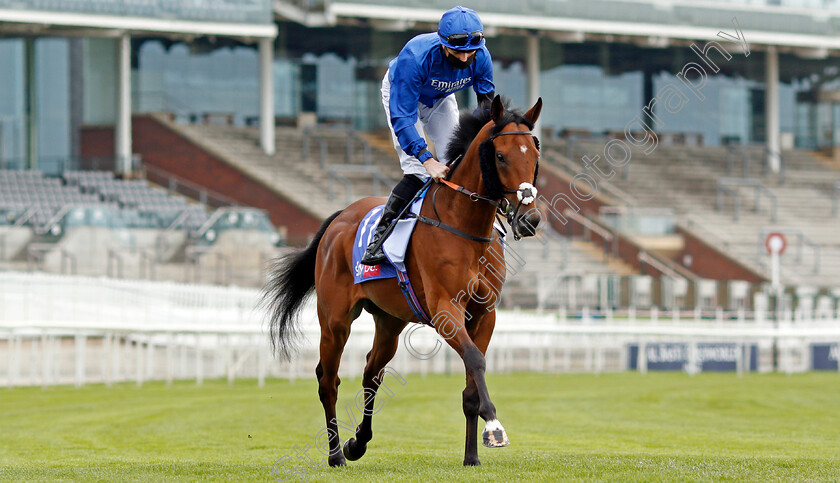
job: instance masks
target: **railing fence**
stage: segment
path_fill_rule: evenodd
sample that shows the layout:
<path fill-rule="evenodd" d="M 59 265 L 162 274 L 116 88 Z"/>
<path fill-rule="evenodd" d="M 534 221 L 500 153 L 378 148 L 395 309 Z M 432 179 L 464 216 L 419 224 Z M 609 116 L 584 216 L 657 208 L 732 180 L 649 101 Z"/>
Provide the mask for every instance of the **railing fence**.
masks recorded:
<path fill-rule="evenodd" d="M 232 385 L 236 378 L 256 378 L 260 386 L 270 377 L 295 379 L 313 377 L 318 358 L 319 330 L 314 303 L 306 305 L 301 315 L 302 341 L 300 350 L 291 363 L 273 358 L 262 313 L 258 308 L 259 291 L 238 288 L 0 272 L 0 385 L 5 387 L 128 382 L 194 380 L 200 385 L 205 378 L 226 378 Z M 789 373 L 818 369 L 836 370 L 840 341 L 840 319 L 810 319 L 787 312 L 782 320 L 772 320 L 765 312 L 739 313 L 739 317 L 704 319 L 695 311 L 660 314 L 657 310 L 593 313 L 586 309 L 569 315 L 565 310 L 540 314 L 521 311 L 499 311 L 493 341 L 486 357 L 489 372 L 591 372 L 672 369 L 693 374 L 702 370 L 760 371 L 778 370 Z M 461 361 L 429 327 L 405 333 L 392 366 L 402 373 L 464 373 Z M 357 377 L 363 372 L 365 356 L 373 340 L 374 326 L 371 317 L 365 313 L 354 323 L 340 372 L 343 377 Z"/>

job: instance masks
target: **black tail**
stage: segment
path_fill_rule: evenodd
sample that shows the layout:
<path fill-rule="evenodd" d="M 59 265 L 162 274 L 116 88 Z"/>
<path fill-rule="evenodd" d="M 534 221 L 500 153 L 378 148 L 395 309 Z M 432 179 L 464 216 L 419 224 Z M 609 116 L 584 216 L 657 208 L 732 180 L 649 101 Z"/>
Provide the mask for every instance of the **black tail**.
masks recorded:
<path fill-rule="evenodd" d="M 298 312 L 305 301 L 312 294 L 315 284 L 314 275 L 317 251 L 320 242 L 328 226 L 342 211 L 337 211 L 324 222 L 308 247 L 285 256 L 276 261 L 270 270 L 269 280 L 263 290 L 260 305 L 268 310 L 270 325 L 270 337 L 274 351 L 286 360 L 290 359 L 296 348 L 300 333 L 297 327 Z"/>

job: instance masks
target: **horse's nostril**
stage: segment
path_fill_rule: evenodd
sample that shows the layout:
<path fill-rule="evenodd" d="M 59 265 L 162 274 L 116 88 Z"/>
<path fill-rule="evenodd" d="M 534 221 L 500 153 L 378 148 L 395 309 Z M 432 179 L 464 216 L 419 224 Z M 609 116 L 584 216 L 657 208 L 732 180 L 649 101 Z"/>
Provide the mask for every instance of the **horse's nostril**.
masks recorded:
<path fill-rule="evenodd" d="M 523 236 L 534 236 L 541 221 L 541 218 L 538 213 L 531 213 L 521 217 L 516 221 L 516 224 L 518 229 L 517 231 Z"/>

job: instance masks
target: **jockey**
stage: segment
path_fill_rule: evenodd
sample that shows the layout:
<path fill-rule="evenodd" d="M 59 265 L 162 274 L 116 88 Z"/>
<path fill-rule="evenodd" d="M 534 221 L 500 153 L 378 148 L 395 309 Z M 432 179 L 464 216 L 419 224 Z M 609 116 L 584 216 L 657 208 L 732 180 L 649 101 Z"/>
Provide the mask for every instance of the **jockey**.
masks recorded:
<path fill-rule="evenodd" d="M 458 107 L 453 92 L 472 86 L 480 106 L 494 98 L 494 88 L 491 56 L 485 45 L 483 24 L 474 10 L 458 6 L 445 12 L 441 18 L 437 32 L 418 35 L 410 40 L 389 64 L 389 68 L 382 81 L 381 96 L 404 177 L 394 188 L 385 206 L 372 240 L 360 262 L 367 265 L 376 265 L 386 260 L 381 245 L 374 251 L 389 226 L 422 186 L 428 177 L 438 181 L 444 178 L 449 170 L 448 160 L 441 157 L 458 122 Z M 424 129 L 436 148 L 440 163 L 429 150 L 422 134 Z"/>

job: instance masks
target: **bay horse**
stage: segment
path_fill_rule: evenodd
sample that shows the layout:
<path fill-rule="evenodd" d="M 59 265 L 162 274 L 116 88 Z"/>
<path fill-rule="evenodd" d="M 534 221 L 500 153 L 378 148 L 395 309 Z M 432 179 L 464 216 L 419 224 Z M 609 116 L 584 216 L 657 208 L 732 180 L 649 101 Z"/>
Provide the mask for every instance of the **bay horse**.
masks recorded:
<path fill-rule="evenodd" d="M 485 354 L 495 326 L 495 308 L 505 275 L 502 243 L 494 227 L 497 211 L 506 217 L 516 237 L 534 235 L 541 216 L 533 204 L 527 213 L 519 213 L 521 207 L 535 201 L 539 150 L 538 140 L 531 132 L 543 106 L 540 98 L 525 114 L 508 109 L 497 95 L 491 103 L 488 120 L 463 113 L 446 153 L 452 161 L 446 183 L 432 183 L 426 198 L 417 224 L 408 247 L 405 264 L 417 297 L 437 332 L 462 358 L 466 372 L 466 385 L 462 399 L 466 425 L 464 465 L 480 465 L 477 448 L 478 415 L 486 422 L 482 442 L 490 448 L 510 444 L 503 427 L 499 422 L 485 382 Z M 268 310 L 273 347 L 288 359 L 299 334 L 295 324 L 300 307 L 314 289 L 321 331 L 320 359 L 315 371 L 319 385 L 318 393 L 325 412 L 330 466 L 342 466 L 361 457 L 372 437 L 372 419 L 375 395 L 385 368 L 397 351 L 399 336 L 409 322 L 419 322 L 394 279 L 374 280 L 354 285 L 352 254 L 355 234 L 364 216 L 373 208 L 383 203 L 383 198 L 364 198 L 327 218 L 308 247 L 278 260 L 263 291 L 263 304 Z M 363 309 L 372 314 L 376 326 L 372 350 L 367 354 L 362 384 L 365 392 L 364 415 L 353 437 L 340 444 L 336 414 L 340 359 L 353 322 Z"/>

